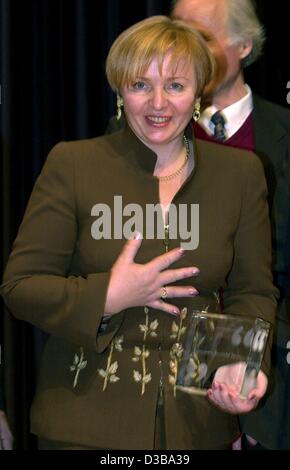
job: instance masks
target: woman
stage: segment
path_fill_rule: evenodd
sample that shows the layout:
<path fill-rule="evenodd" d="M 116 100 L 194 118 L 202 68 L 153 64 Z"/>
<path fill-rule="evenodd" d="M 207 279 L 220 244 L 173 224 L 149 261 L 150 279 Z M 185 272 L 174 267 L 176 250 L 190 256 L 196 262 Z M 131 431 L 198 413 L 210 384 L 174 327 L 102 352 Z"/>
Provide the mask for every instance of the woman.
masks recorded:
<path fill-rule="evenodd" d="M 239 433 L 237 419 L 233 414 L 252 410 L 266 390 L 267 354 L 255 388 L 244 401 L 223 384 L 215 383 L 207 398 L 186 395 L 176 389 L 171 369 L 177 341 L 182 342 L 191 309 L 216 308 L 215 293 L 223 287 L 225 313 L 256 315 L 272 322 L 275 309 L 275 290 L 271 282 L 269 229 L 263 171 L 259 162 L 253 154 L 195 141 L 188 121 L 198 114 L 198 99 L 213 73 L 213 61 L 204 41 L 197 32 L 179 22 L 163 17 L 153 17 L 134 25 L 119 36 L 111 48 L 107 62 L 107 74 L 110 85 L 118 94 L 118 115 L 123 105 L 128 125 L 123 131 L 96 139 L 57 145 L 52 151 L 36 184 L 6 270 L 2 291 L 7 306 L 17 317 L 25 319 L 51 334 L 45 350 L 38 388 L 32 408 L 32 431 L 41 437 L 41 448 L 167 449 L 226 449 Z M 193 218 L 193 204 L 199 204 L 199 220 Z M 157 217 L 149 211 L 160 201 Z"/>

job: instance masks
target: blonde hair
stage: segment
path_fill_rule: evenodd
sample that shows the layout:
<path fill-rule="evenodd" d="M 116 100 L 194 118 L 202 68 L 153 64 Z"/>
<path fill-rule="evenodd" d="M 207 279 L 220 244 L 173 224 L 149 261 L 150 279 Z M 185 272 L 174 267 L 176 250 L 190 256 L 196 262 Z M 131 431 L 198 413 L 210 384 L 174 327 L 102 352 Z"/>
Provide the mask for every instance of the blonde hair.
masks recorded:
<path fill-rule="evenodd" d="M 172 53 L 171 58 L 171 65 L 177 68 L 180 62 L 194 66 L 196 78 L 196 96 L 201 96 L 204 87 L 211 79 L 214 73 L 215 65 L 214 58 L 209 50 L 205 41 L 199 33 L 191 27 L 177 20 L 173 20 L 165 16 L 153 16 L 135 24 L 126 30 L 116 39 L 111 48 L 108 55 L 106 65 L 106 72 L 108 81 L 111 87 L 114 91 L 119 92 L 122 87 L 130 85 L 147 70 L 153 59 L 157 59 L 160 73 L 162 72 L 162 65 L 165 57 L 169 50 Z"/>

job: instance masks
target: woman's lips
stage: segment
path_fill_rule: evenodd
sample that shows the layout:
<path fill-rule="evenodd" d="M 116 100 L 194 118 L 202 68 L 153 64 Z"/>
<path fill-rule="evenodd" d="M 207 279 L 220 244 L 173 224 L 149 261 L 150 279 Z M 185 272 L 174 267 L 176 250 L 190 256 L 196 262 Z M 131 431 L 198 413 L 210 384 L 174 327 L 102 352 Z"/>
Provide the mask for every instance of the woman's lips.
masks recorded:
<path fill-rule="evenodd" d="M 172 117 L 164 116 L 153 116 L 149 115 L 145 117 L 148 122 L 149 120 L 149 124 L 154 126 L 161 127 L 165 126 L 170 122 L 171 118 Z"/>

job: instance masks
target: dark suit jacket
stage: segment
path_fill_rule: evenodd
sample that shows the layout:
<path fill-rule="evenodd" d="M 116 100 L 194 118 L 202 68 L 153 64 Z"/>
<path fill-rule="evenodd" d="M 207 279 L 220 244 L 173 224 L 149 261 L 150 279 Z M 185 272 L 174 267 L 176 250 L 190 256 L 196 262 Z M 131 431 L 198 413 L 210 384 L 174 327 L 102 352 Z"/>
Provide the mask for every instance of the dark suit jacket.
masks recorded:
<path fill-rule="evenodd" d="M 153 449 L 155 417 L 160 378 L 163 377 L 166 436 L 168 449 L 207 449 L 220 447 L 232 441 L 239 433 L 237 417 L 221 412 L 203 397 L 189 395 L 175 390 L 170 377 L 177 328 L 181 330 L 179 320 L 157 310 L 144 311 L 143 307 L 127 309 L 112 317 L 105 330 L 101 325 L 110 270 L 124 244 L 125 239 L 94 239 L 90 233 L 95 219 L 90 211 L 96 203 L 104 203 L 113 208 L 113 195 L 122 195 L 124 205 L 137 202 L 145 211 L 145 205 L 158 203 L 158 180 L 152 176 L 156 157 L 129 129 L 99 138 L 71 143 L 61 143 L 53 149 L 36 184 L 6 269 L 2 291 L 6 305 L 16 317 L 24 319 L 51 334 L 45 349 L 37 393 L 33 404 L 31 418 L 33 432 L 45 438 L 101 448 L 122 449 Z M 200 295 L 193 299 L 178 299 L 178 306 L 193 309 L 214 308 L 214 294 L 221 286 L 224 290 L 224 313 L 259 316 L 273 323 L 276 303 L 271 275 L 270 232 L 266 199 L 266 186 L 262 166 L 254 154 L 197 140 L 195 169 L 174 199 L 174 204 L 200 204 L 200 244 L 176 265 L 198 266 L 201 274 L 193 281 Z M 137 262 L 144 263 L 164 252 L 163 240 L 145 238 L 136 258 Z M 170 248 L 180 245 L 181 239 L 170 239 Z M 269 364 L 269 349 L 262 368 L 267 371 Z M 182 328 L 188 324 L 189 315 L 183 321 Z M 192 284 L 191 279 L 182 283 Z"/>
<path fill-rule="evenodd" d="M 264 166 L 269 192 L 269 201 L 271 209 L 273 252 L 273 265 L 275 281 L 281 292 L 281 307 L 278 311 L 278 316 L 285 321 L 290 322 L 290 311 L 283 301 L 285 296 L 289 296 L 290 290 L 289 233 L 290 235 L 290 199 L 289 195 L 290 181 L 290 110 L 274 104 L 258 97 L 254 95 L 254 110 L 253 114 L 254 120 L 255 146 L 255 151 L 260 158 Z"/>
<path fill-rule="evenodd" d="M 273 368 L 270 375 L 267 395 L 257 410 L 242 418 L 242 427 L 245 432 L 259 441 L 267 449 L 290 449 L 290 403 L 289 399 L 290 381 L 289 347 L 290 333 L 290 134 L 289 129 L 290 111 L 279 112 L 281 108 L 274 109 L 271 114 L 271 107 L 265 106 L 269 114 L 261 116 L 261 121 L 259 121 L 259 112 L 257 119 L 261 124 L 259 136 L 261 140 L 260 149 L 262 145 L 264 136 L 264 148 L 269 147 L 269 160 L 272 165 L 272 176 L 275 183 L 275 191 L 273 199 L 272 216 L 272 228 L 274 252 L 274 268 L 275 282 L 280 290 L 280 300 L 274 338 L 273 357 Z M 272 120 L 273 134 L 270 125 Z"/>

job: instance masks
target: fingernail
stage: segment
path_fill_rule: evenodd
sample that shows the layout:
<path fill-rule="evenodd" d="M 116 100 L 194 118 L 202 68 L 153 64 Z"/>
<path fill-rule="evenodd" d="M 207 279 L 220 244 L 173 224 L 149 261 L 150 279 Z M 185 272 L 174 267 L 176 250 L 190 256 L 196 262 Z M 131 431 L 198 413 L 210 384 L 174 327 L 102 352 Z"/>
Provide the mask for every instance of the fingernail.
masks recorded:
<path fill-rule="evenodd" d="M 194 275 L 198 275 L 200 272 L 201 271 L 197 268 L 193 268 L 192 273 Z"/>
<path fill-rule="evenodd" d="M 173 312 L 173 314 L 178 315 L 180 315 L 180 311 L 177 309 L 176 308 Z"/>
<path fill-rule="evenodd" d="M 197 295 L 198 293 L 198 291 L 196 289 L 192 288 L 189 290 L 189 294 L 193 296 Z"/>
<path fill-rule="evenodd" d="M 186 252 L 185 251 L 184 249 L 180 247 L 179 250 L 180 255 L 184 256 Z"/>
<path fill-rule="evenodd" d="M 134 234 L 133 239 L 138 240 L 142 238 L 142 236 L 140 232 L 136 231 Z"/>

